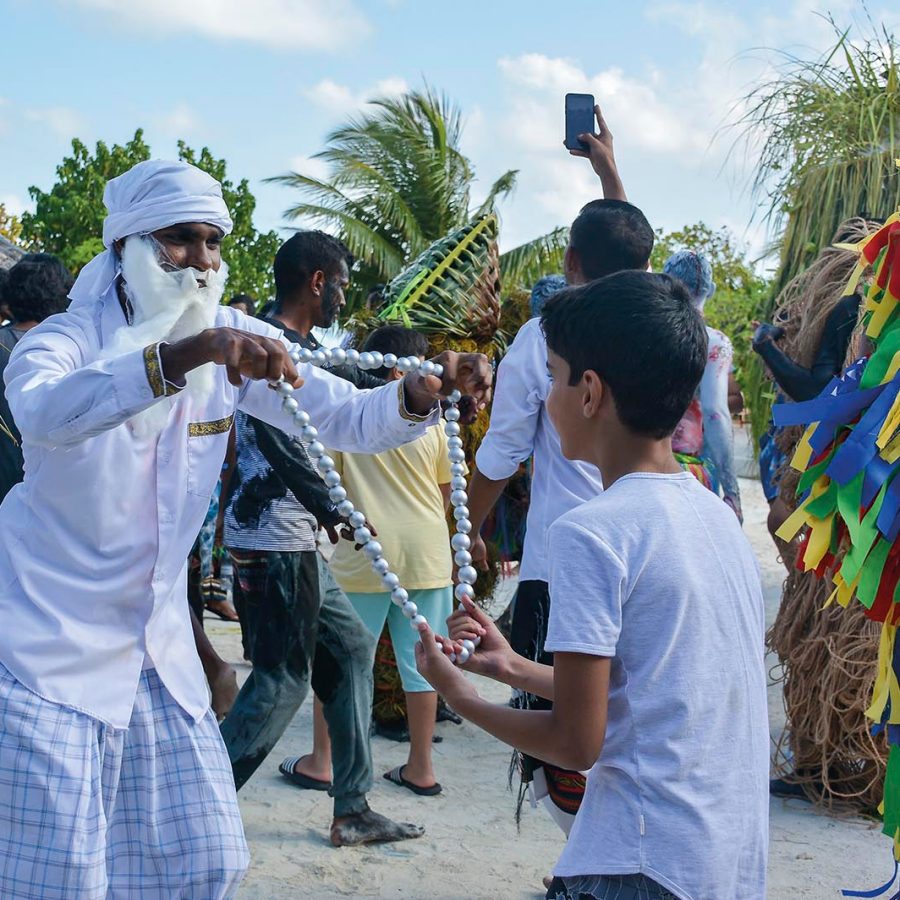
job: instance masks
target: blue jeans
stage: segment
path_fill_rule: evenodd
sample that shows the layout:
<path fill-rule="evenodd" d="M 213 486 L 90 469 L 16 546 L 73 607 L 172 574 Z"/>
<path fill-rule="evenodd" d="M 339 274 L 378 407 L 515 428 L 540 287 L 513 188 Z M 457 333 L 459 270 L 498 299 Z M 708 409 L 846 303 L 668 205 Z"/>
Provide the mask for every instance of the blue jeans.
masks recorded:
<path fill-rule="evenodd" d="M 312 687 L 322 704 L 333 747 L 333 796 L 335 817 L 351 815 L 367 810 L 366 796 L 373 783 L 369 734 L 373 689 L 372 672 L 376 642 L 334 580 L 324 560 L 315 551 L 258 553 L 235 551 L 236 587 L 242 594 L 242 616 L 247 620 L 248 652 L 254 668 L 221 727 L 238 790 L 246 782 L 278 742 Z"/>

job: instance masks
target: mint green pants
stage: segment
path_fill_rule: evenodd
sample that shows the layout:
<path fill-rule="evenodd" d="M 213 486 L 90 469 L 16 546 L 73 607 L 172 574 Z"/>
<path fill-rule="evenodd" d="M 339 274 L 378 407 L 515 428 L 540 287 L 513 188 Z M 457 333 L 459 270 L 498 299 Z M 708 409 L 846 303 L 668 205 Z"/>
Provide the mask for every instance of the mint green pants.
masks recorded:
<path fill-rule="evenodd" d="M 413 629 L 399 607 L 392 603 L 389 592 L 355 593 L 348 592 L 347 597 L 362 621 L 373 635 L 378 638 L 387 622 L 404 691 L 409 693 L 430 692 L 434 689 L 418 672 L 415 661 L 415 645 L 418 640 L 418 632 Z M 446 621 L 452 611 L 452 586 L 442 588 L 413 590 L 409 591 L 410 600 L 415 603 L 420 614 L 425 616 L 431 628 L 437 633 L 446 634 Z"/>

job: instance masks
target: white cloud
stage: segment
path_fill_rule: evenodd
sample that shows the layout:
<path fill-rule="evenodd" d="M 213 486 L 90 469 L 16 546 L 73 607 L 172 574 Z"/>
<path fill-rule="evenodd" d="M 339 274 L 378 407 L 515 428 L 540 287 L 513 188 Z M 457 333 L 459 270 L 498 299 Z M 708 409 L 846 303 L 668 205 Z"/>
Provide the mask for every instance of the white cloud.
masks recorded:
<path fill-rule="evenodd" d="M 60 136 L 67 138 L 75 137 L 85 127 L 82 117 L 75 111 L 67 107 L 57 106 L 38 109 L 33 109 L 26 111 L 26 118 L 30 121 L 41 123 Z"/>
<path fill-rule="evenodd" d="M 303 94 L 315 105 L 337 116 L 356 111 L 374 99 L 386 96 L 396 96 L 408 91 L 408 83 L 400 77 L 390 77 L 379 81 L 361 91 L 355 91 L 346 85 L 340 84 L 330 79 L 324 79 L 312 87 L 304 90 Z"/>
<path fill-rule="evenodd" d="M 279 48 L 302 48 L 336 52 L 366 37 L 372 31 L 369 22 L 353 0 L 255 0 L 251 3 L 246 0 L 103 0 L 67 0 L 101 11 L 108 16 L 132 27 L 152 30 L 165 35 L 183 31 L 218 39 L 246 41 Z"/>
<path fill-rule="evenodd" d="M 186 103 L 180 102 L 170 112 L 156 118 L 156 122 L 161 131 L 168 136 L 173 136 L 181 138 L 196 133 L 203 125 L 191 108 Z"/>

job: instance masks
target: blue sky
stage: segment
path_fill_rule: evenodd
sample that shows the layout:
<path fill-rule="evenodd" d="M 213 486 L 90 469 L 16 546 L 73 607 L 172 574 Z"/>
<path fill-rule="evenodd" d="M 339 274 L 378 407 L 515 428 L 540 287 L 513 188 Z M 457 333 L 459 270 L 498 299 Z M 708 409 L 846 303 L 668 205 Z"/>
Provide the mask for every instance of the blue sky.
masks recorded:
<path fill-rule="evenodd" d="M 72 138 L 122 143 L 143 126 L 155 156 L 173 156 L 178 136 L 227 159 L 231 177 L 247 177 L 258 198 L 257 226 L 281 228 L 292 195 L 283 187 L 262 184 L 265 177 L 294 169 L 321 176 L 321 164 L 311 159 L 329 130 L 363 107 L 369 97 L 430 83 L 457 101 L 468 120 L 462 147 L 473 160 L 483 189 L 507 168 L 520 169 L 517 193 L 501 207 L 505 249 L 570 221 L 582 204 L 598 195 L 597 184 L 585 161 L 570 158 L 562 147 L 564 94 L 569 91 L 593 92 L 606 111 L 629 196 L 656 225 L 669 229 L 700 220 L 729 228 L 756 253 L 765 239 L 746 184 L 750 160 L 728 156 L 732 136 L 721 133 L 739 96 L 773 69 L 768 47 L 807 52 L 825 47 L 832 35 L 817 11 L 831 10 L 842 24 L 860 16 L 854 0 L 724 2 L 545 0 L 221 0 L 0 0 L 4 62 L 0 88 L 0 200 L 15 212 L 28 204 L 28 185 L 48 188 Z M 869 11 L 890 26 L 900 27 L 900 13 L 873 1 Z"/>

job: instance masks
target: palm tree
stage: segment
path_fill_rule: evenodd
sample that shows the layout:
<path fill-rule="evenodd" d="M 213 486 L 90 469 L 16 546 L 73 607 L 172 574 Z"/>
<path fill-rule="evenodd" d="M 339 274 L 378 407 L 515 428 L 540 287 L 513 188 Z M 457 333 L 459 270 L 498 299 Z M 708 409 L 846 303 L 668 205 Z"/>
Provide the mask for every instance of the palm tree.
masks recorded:
<path fill-rule="evenodd" d="M 835 26 L 836 42 L 826 54 L 812 61 L 783 53 L 781 71 L 775 79 L 756 88 L 745 99 L 749 109 L 742 121 L 751 142 L 763 141 L 754 179 L 755 194 L 765 201 L 766 217 L 772 232 L 779 235 L 780 266 L 769 293 L 758 312 L 759 319 L 770 315 L 775 298 L 829 243 L 843 220 L 858 216 L 885 218 L 895 211 L 900 201 L 900 173 L 896 161 L 900 154 L 900 50 L 894 35 L 870 22 L 870 37 L 856 43 Z M 756 433 L 766 428 L 769 409 L 759 365 L 747 388 Z"/>
<path fill-rule="evenodd" d="M 427 88 L 398 96 L 375 99 L 373 111 L 352 119 L 328 135 L 326 148 L 314 157 L 327 163 L 330 170 L 327 181 L 295 172 L 268 180 L 300 190 L 303 199 L 285 212 L 289 220 L 303 219 L 339 234 L 359 262 L 348 304 L 351 312 L 359 307 L 371 285 L 387 282 L 432 244 L 452 232 L 493 213 L 499 200 L 509 195 L 516 183 L 517 172 L 509 169 L 492 184 L 481 204 L 473 205 L 472 188 L 476 172 L 460 148 L 463 120 L 459 109 L 446 98 Z M 567 236 L 565 229 L 559 229 L 508 252 L 500 257 L 501 277 L 508 288 L 560 269 Z M 428 300 L 440 304 L 444 299 Z"/>

